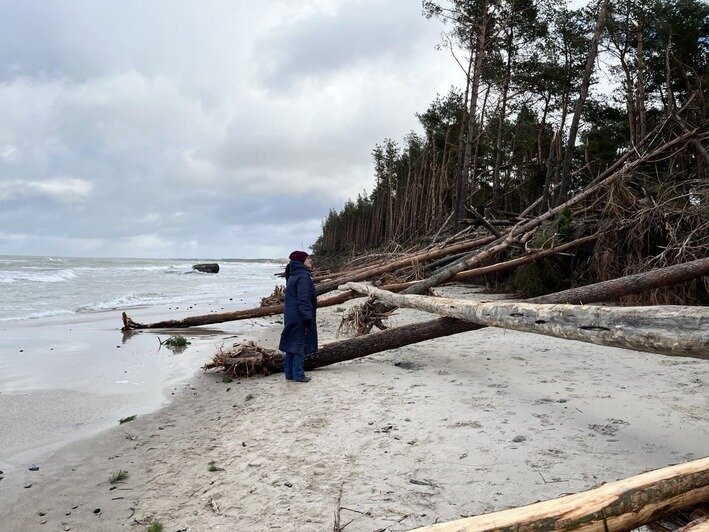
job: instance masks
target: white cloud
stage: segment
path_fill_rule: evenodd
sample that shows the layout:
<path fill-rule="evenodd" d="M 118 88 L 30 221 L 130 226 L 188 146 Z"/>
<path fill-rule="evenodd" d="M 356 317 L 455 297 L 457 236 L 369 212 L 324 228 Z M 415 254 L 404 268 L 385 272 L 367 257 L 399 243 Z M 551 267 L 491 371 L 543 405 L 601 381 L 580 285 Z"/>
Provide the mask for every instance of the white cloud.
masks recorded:
<path fill-rule="evenodd" d="M 85 200 L 89 195 L 93 187 L 92 183 L 82 179 L 63 177 L 56 177 L 43 180 L 14 180 L 0 181 L 0 201 L 6 201 L 20 197 L 36 195 L 45 196 L 63 202 L 75 202 Z"/>

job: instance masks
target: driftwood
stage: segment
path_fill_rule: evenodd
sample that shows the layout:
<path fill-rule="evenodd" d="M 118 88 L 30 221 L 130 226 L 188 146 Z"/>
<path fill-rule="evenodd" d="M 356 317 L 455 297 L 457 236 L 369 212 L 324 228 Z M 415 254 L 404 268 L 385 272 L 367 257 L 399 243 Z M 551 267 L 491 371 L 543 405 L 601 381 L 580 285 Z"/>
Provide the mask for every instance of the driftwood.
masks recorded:
<path fill-rule="evenodd" d="M 430 321 L 393 328 L 372 334 L 326 344 L 319 349 L 318 353 L 306 356 L 305 369 L 311 369 L 358 358 L 375 353 L 409 345 L 432 339 L 480 329 L 484 326 L 454 318 L 439 318 Z M 709 258 L 625 277 L 543 296 L 525 301 L 540 303 L 575 303 L 581 300 L 586 303 L 609 301 L 640 292 L 685 281 L 709 274 Z M 221 362 L 215 365 L 237 376 L 241 375 L 239 358 L 219 353 Z M 270 351 L 271 357 L 264 361 L 264 371 L 271 373 L 283 371 L 283 354 L 276 351 Z M 251 367 L 251 371 L 257 373 L 262 370 Z"/>
<path fill-rule="evenodd" d="M 141 329 L 182 328 L 256 318 L 282 314 L 284 310 L 283 304 L 274 304 L 255 308 L 190 317 L 179 320 L 169 320 L 145 324 L 134 322 L 124 311 L 122 315 L 123 323 L 122 331 Z M 592 235 L 546 250 L 533 251 L 520 257 L 488 266 L 461 272 L 452 277 L 448 282 L 455 282 L 477 278 L 482 276 L 515 268 L 524 264 L 560 253 L 564 253 L 583 244 L 595 239 L 597 235 Z M 337 305 L 362 296 L 354 290 L 319 299 L 317 304 L 318 308 L 322 308 Z M 385 285 L 380 288 L 393 292 L 399 292 L 415 284 L 419 281 L 408 282 Z M 270 299 L 270 297 L 262 299 L 262 303 Z"/>
<path fill-rule="evenodd" d="M 631 530 L 675 512 L 688 509 L 697 504 L 709 500 L 709 457 L 652 471 L 614 482 L 608 483 L 594 489 L 521 507 L 415 529 L 419 532 L 491 532 L 569 530 L 591 532 L 610 532 Z"/>
<path fill-rule="evenodd" d="M 359 283 L 348 283 L 341 288 L 347 289 L 371 296 L 389 305 L 426 311 L 483 325 L 534 333 L 614 347 L 619 347 L 671 355 L 709 359 L 709 307 L 670 306 L 650 307 L 613 307 L 494 301 L 490 302 L 480 302 L 448 298 L 397 294 Z"/>
<path fill-rule="evenodd" d="M 180 320 L 169 320 L 144 324 L 136 322 L 129 317 L 126 312 L 122 312 L 123 331 L 142 329 L 164 329 L 183 328 L 242 320 L 284 314 L 284 304 L 276 304 L 248 309 L 188 317 Z M 356 292 L 350 291 L 317 300 L 317 308 L 333 306 L 357 297 L 362 297 Z M 381 286 L 383 289 L 393 292 L 398 292 L 413 284 L 413 282 L 407 282 Z"/>

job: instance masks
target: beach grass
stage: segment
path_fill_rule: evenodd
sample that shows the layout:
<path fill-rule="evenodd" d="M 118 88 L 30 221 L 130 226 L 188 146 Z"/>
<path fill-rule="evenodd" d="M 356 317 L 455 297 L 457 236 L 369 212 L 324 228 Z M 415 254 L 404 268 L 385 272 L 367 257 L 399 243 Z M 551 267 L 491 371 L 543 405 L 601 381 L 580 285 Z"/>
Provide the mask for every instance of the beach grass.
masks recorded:
<path fill-rule="evenodd" d="M 129 477 L 129 473 L 125 470 L 122 470 L 122 469 L 117 472 L 113 473 L 110 478 L 109 481 L 110 484 L 115 484 L 121 482 L 125 480 Z"/>

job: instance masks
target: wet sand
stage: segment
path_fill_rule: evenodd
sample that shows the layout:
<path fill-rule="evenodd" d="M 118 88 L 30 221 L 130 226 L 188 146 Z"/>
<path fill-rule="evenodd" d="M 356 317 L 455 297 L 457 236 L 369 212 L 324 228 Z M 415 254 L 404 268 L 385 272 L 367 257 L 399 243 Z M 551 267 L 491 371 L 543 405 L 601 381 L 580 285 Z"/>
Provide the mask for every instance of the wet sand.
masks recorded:
<path fill-rule="evenodd" d="M 167 530 L 331 530 L 340 499 L 340 521 L 349 531 L 402 530 L 555 497 L 649 470 L 709 454 L 708 393 L 709 363 L 695 359 L 673 358 L 489 328 L 414 345 L 313 371 L 311 384 L 285 383 L 281 375 L 225 383 L 220 373 L 197 373 L 188 383 L 179 385 L 173 400 L 159 411 L 65 446 L 47 456 L 34 473 L 23 467 L 6 470 L 0 485 L 0 510 L 6 530 L 144 530 L 152 519 L 162 522 Z M 280 330 L 275 318 L 250 323 L 244 336 L 275 347 Z M 337 308 L 322 309 L 318 320 L 322 341 L 333 340 L 340 315 Z M 401 309 L 392 321 L 395 325 L 430 319 L 429 314 Z M 472 298 L 481 297 L 468 287 L 453 287 L 444 292 Z M 121 468 L 129 473 L 127 480 L 111 486 L 108 478 Z"/>
<path fill-rule="evenodd" d="M 0 463 L 5 470 L 41 460 L 43 456 L 67 443 L 116 425 L 118 419 L 131 415 L 152 412 L 167 404 L 177 384 L 188 379 L 196 373 L 206 358 L 229 337 L 260 326 L 251 321 L 227 324 L 220 328 L 201 328 L 188 331 L 146 331 L 123 334 L 120 330 L 121 320 L 119 311 L 105 311 L 19 322 L 0 322 Z M 175 310 L 167 307 L 133 308 L 128 312 L 137 319 L 149 321 L 170 316 L 212 311 L 218 304 L 213 303 Z M 159 343 L 158 338 L 164 340 L 172 334 L 184 334 L 192 344 L 182 352 L 174 352 Z"/>

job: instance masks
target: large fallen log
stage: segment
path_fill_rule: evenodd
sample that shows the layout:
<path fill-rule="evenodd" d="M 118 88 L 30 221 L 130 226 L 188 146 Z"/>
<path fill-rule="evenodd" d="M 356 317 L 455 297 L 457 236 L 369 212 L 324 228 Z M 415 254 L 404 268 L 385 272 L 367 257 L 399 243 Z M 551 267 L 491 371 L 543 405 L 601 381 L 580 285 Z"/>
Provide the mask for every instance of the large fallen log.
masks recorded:
<path fill-rule="evenodd" d="M 358 358 L 372 354 L 413 344 L 432 339 L 480 329 L 484 326 L 454 318 L 438 318 L 422 323 L 416 323 L 350 339 L 329 343 L 321 347 L 317 354 L 307 355 L 305 363 L 306 369 L 311 369 Z M 535 298 L 526 302 L 547 303 L 575 303 L 581 298 L 586 303 L 609 301 L 647 290 L 679 283 L 709 274 L 709 257 L 686 263 L 598 283 L 577 289 L 572 289 Z M 234 376 L 247 375 L 253 373 L 271 373 L 283 371 L 283 354 L 274 350 L 267 350 L 270 355 L 263 360 L 262 366 L 254 368 L 249 361 L 248 371 L 245 371 L 245 357 L 232 356 L 227 352 L 218 354 L 214 364 L 207 364 L 207 368 L 220 367 Z"/>
<path fill-rule="evenodd" d="M 180 320 L 169 320 L 144 324 L 136 322 L 129 317 L 125 311 L 122 315 L 123 325 L 122 330 L 177 328 L 183 328 L 284 314 L 284 304 L 278 304 L 248 309 L 188 317 Z M 596 235 L 581 238 L 569 243 L 546 250 L 535 251 L 512 260 L 459 273 L 448 281 L 455 282 L 480 277 L 489 274 L 511 269 L 527 263 L 560 253 L 564 253 L 578 246 L 593 240 Z M 348 291 L 343 293 L 319 299 L 317 303 L 318 308 L 322 308 L 341 304 L 354 298 L 362 296 L 355 291 Z M 384 285 L 380 288 L 393 292 L 399 292 L 417 283 L 417 281 Z"/>
<path fill-rule="evenodd" d="M 346 282 L 353 282 L 370 279 L 395 270 L 421 262 L 429 261 L 437 259 L 464 251 L 479 248 L 495 240 L 494 236 L 451 245 L 440 249 L 436 249 L 413 255 L 379 266 L 372 267 L 357 271 L 349 272 L 326 281 L 316 284 L 316 293 L 320 295 L 336 289 L 340 285 Z"/>
<path fill-rule="evenodd" d="M 598 235 L 592 235 L 580 238 L 568 243 L 547 249 L 535 251 L 529 253 L 513 259 L 488 266 L 476 268 L 458 273 L 451 278 L 448 282 L 454 282 L 471 279 L 516 268 L 525 264 L 563 253 L 565 253 L 582 245 L 593 241 L 597 239 Z"/>
<path fill-rule="evenodd" d="M 608 483 L 594 489 L 521 507 L 419 528 L 416 532 L 495 532 L 569 530 L 584 532 L 610 532 L 631 530 L 675 512 L 689 509 L 695 505 L 709 500 L 709 457 L 652 471 L 618 481 Z"/>
<path fill-rule="evenodd" d="M 398 294 L 360 283 L 348 283 L 340 288 L 366 294 L 392 306 L 416 309 L 483 325 L 497 327 L 614 347 L 619 347 L 671 355 L 709 359 L 709 307 L 671 306 L 643 307 L 618 307 L 495 301 L 483 302 L 428 296 Z"/>

